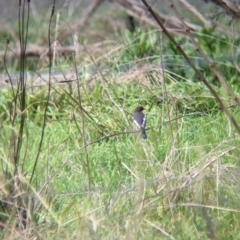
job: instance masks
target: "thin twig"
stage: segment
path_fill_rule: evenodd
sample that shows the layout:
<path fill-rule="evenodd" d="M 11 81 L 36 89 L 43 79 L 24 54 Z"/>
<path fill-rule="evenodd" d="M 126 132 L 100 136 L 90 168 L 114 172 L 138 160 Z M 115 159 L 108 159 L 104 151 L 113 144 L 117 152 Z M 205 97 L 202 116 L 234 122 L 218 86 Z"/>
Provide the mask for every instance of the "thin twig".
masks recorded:
<path fill-rule="evenodd" d="M 55 7 L 55 0 L 53 0 L 52 10 L 51 13 L 48 30 L 48 35 L 49 53 L 49 74 L 48 91 L 47 98 L 44 112 L 44 116 L 42 129 L 40 141 L 38 148 L 37 156 L 36 156 L 30 180 L 30 185 L 32 182 L 33 178 L 36 168 L 40 154 L 42 147 L 45 131 L 46 124 L 47 118 L 47 113 L 48 105 L 50 98 L 51 84 L 52 66 L 52 59 L 51 40 L 51 28 L 52 20 L 54 15 Z"/>

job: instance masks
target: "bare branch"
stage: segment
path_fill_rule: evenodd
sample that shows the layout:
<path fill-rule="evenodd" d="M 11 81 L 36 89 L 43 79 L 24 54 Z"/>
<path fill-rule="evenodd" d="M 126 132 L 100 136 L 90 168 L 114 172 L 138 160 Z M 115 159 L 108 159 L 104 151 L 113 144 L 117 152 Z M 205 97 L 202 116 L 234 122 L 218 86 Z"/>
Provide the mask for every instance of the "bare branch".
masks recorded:
<path fill-rule="evenodd" d="M 233 0 L 208 0 L 211 2 L 217 5 L 223 9 L 226 13 L 234 18 L 239 19 L 240 19 L 240 4 L 238 0 L 238 2 Z"/>

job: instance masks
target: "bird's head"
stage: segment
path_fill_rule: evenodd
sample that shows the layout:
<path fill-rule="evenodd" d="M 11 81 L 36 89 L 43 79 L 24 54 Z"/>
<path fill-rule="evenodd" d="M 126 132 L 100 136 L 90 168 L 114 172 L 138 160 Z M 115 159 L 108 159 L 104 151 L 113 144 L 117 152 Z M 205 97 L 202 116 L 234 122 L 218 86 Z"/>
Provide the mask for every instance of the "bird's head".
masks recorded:
<path fill-rule="evenodd" d="M 137 108 L 136 106 L 135 112 L 140 112 L 144 111 L 144 107 L 142 106 L 138 106 Z"/>

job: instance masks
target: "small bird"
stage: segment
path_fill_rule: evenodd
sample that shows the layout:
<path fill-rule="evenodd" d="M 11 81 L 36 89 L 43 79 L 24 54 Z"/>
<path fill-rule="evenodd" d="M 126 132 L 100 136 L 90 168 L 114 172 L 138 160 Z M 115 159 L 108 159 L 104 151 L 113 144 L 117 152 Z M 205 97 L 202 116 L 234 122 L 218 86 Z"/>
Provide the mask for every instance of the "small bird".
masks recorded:
<path fill-rule="evenodd" d="M 147 139 L 146 130 L 145 132 L 146 121 L 146 117 L 143 112 L 144 110 L 145 109 L 141 106 L 140 106 L 136 107 L 136 108 L 134 112 L 133 119 L 138 128 L 141 130 L 142 136 L 143 139 Z"/>

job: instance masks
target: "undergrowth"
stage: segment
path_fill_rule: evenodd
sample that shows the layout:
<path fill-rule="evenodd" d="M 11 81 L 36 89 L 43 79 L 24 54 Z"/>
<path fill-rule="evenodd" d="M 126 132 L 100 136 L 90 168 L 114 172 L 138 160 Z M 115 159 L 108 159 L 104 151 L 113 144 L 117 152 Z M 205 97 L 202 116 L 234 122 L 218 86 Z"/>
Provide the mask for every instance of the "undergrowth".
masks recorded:
<path fill-rule="evenodd" d="M 160 43 L 161 33 L 152 29 L 138 29 L 134 34 L 124 30 L 123 37 L 119 35 L 113 40 L 119 43 L 115 46 L 111 43 L 95 55 L 85 46 L 86 56 L 58 57 L 53 69 L 50 56 L 50 77 L 60 73 L 55 70 L 61 69 L 61 84 L 53 78 L 50 85 L 42 68 L 33 69 L 42 80 L 41 84 L 34 82 L 36 76 L 30 74 L 27 85 L 23 84 L 25 95 L 16 86 L 0 89 L 0 156 L 1 160 L 0 173 L 0 235 L 2 239 L 206 239 L 239 239 L 239 233 L 239 181 L 239 135 L 219 104 L 204 84 L 198 81 L 195 73 L 179 55 L 176 46 L 167 41 Z M 189 40 L 180 36 L 178 40 L 198 68 L 208 79 L 212 87 L 231 112 L 233 118 L 240 122 L 239 112 L 232 98 L 218 82 L 215 76 L 202 61 Z M 231 39 L 226 36 L 218 39 L 211 31 L 203 30 L 199 35 L 199 46 L 216 59 L 217 65 L 222 66 L 223 49 L 229 52 L 232 46 Z M 136 105 L 142 105 L 146 108 L 148 140 L 144 141 L 138 131 L 134 130 L 132 115 Z M 238 96 L 238 87 L 235 83 L 239 71 L 230 62 L 231 70 L 222 68 L 221 72 Z M 74 73 L 69 82 L 66 77 L 68 67 Z M 20 138 L 21 150 L 16 159 L 15 152 Z M 20 67 L 22 74 L 26 71 L 25 67 Z M 162 59 L 163 72 L 158 60 Z M 208 47 L 214 43 L 214 48 L 210 51 Z M 24 74 L 19 79 L 24 82 Z M 23 129 L 19 131 L 21 124 Z"/>
<path fill-rule="evenodd" d="M 145 93 L 136 83 L 110 86 L 116 94 L 119 88 L 126 88 L 125 93 L 130 97 L 114 99 L 114 105 L 108 99 L 110 93 L 98 92 L 88 92 L 82 100 L 82 106 L 88 113 L 89 119 L 86 114 L 85 131 L 88 144 L 87 148 L 90 172 L 88 176 L 83 139 L 78 127 L 81 123 L 81 115 L 76 109 L 76 104 L 61 85 L 52 93 L 47 116 L 46 134 L 34 180 L 30 188 L 37 194 L 34 201 L 36 205 L 34 218 L 42 238 L 56 238 L 50 235 L 53 229 L 58 229 L 57 238 L 69 238 L 80 236 L 112 239 L 116 234 L 120 240 L 122 237 L 147 238 L 161 236 L 166 238 L 166 232 L 173 238 L 184 239 L 188 237 L 197 235 L 199 239 L 206 239 L 212 227 L 219 238 L 224 234 L 225 218 L 229 219 L 230 234 L 234 235 L 238 234 L 238 213 L 233 209 L 237 209 L 239 200 L 235 193 L 238 187 L 238 148 L 239 140 L 224 114 L 214 104 L 211 112 L 197 111 L 197 105 L 190 109 L 191 103 L 185 108 L 178 91 L 174 92 L 179 83 L 172 83 L 169 88 L 172 99 L 178 99 L 180 106 L 173 101 L 169 103 L 172 109 L 172 118 L 180 117 L 172 123 L 174 134 L 172 139 L 167 121 L 165 104 L 158 100 L 154 104 L 150 101 L 146 104 L 149 130 L 147 141 L 142 141 L 138 134 L 126 133 L 133 130 L 132 113 L 137 102 L 135 91 Z M 26 111 L 26 130 L 24 134 L 23 149 L 27 148 L 27 153 L 19 164 L 23 166 L 22 172 L 24 181 L 29 182 L 29 174 L 33 167 L 33 159 L 36 154 L 41 132 L 41 121 L 43 114 L 42 102 L 46 93 L 42 90 L 38 90 L 35 94 L 28 94 L 27 99 L 28 107 Z M 6 117 L 1 127 L 2 139 L 0 147 L 2 158 L 2 167 L 11 173 L 11 166 L 7 156 L 9 143 L 6 139 L 10 139 L 10 127 Z M 183 96 L 190 101 L 196 97 L 191 91 L 186 91 Z M 6 91 L 2 90 L 3 106 L 8 102 L 9 96 Z M 102 97 L 96 102 L 89 102 L 93 94 L 98 94 Z M 155 87 L 148 84 L 148 91 L 156 92 Z M 188 88 L 195 88 L 199 84 L 189 83 Z M 65 101 L 59 101 L 59 97 L 65 94 Z M 119 110 L 118 106 L 123 106 L 123 113 Z M 123 134 L 115 136 L 110 135 L 119 132 Z M 89 176 L 91 184 L 89 190 L 88 181 Z M 235 116 L 238 120 L 239 116 L 236 110 Z"/>

